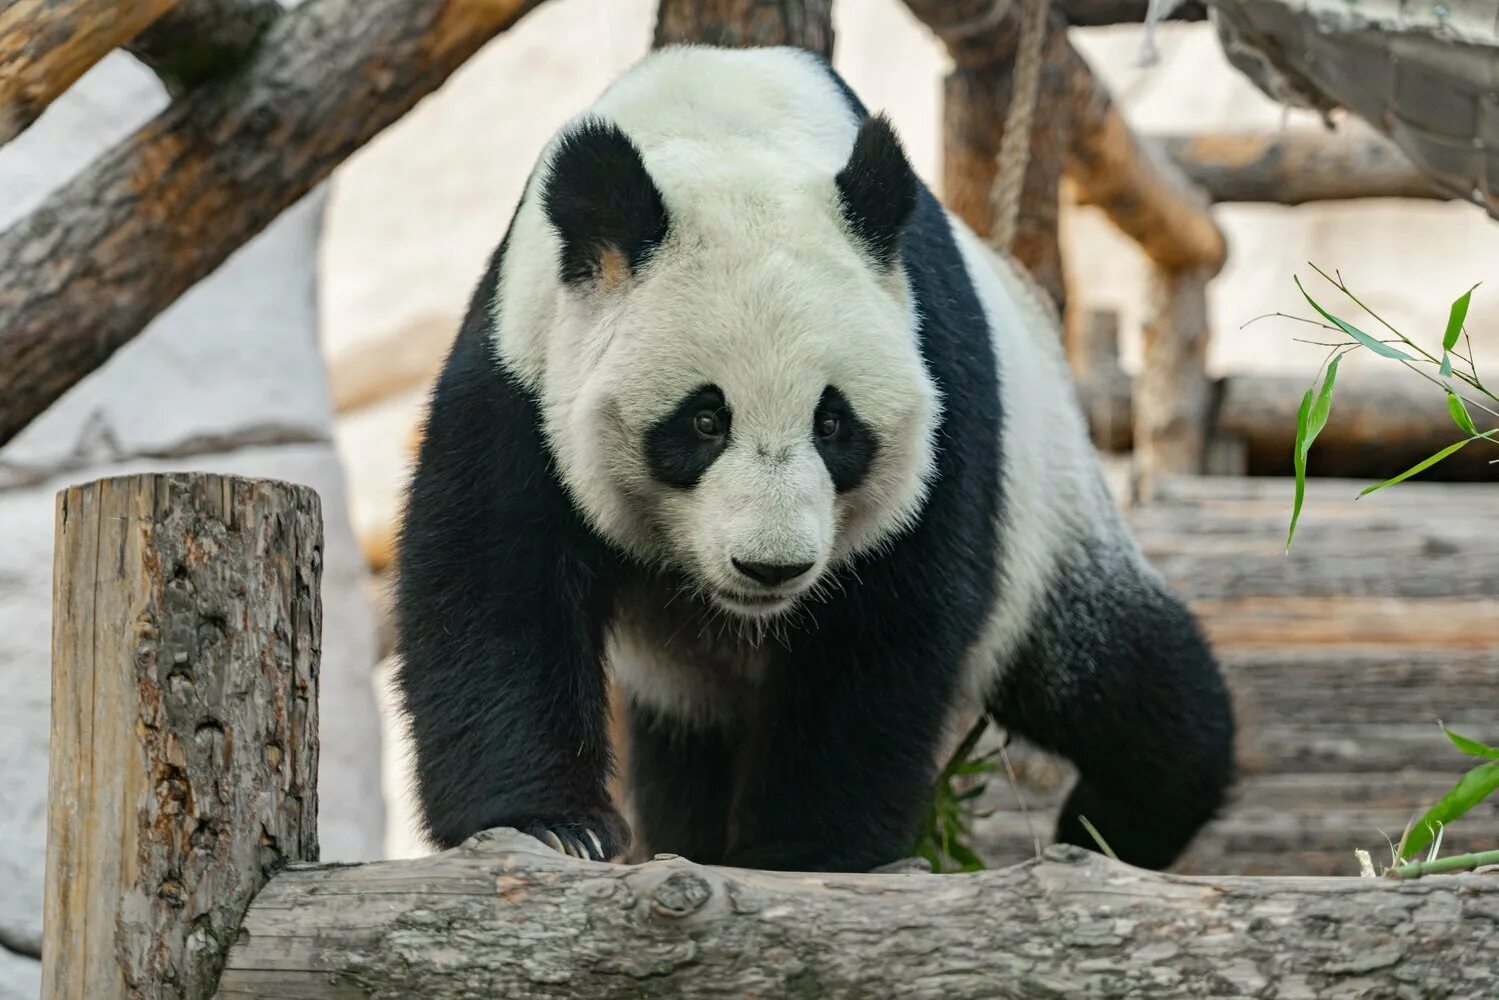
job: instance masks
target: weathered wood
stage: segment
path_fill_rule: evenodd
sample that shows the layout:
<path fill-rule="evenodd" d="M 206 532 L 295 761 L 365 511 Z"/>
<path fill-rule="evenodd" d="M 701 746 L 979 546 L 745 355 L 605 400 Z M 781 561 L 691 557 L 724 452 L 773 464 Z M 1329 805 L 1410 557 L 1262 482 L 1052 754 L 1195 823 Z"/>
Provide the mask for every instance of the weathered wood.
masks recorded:
<path fill-rule="evenodd" d="M 0 445 L 76 382 L 98 367 L 169 304 L 315 185 L 356 149 L 433 90 L 487 40 L 510 26 L 541 0 L 308 0 L 274 21 L 241 71 L 196 89 L 50 196 L 36 211 L 0 236 Z"/>
<path fill-rule="evenodd" d="M 1084 27 L 1123 24 L 1142 24 L 1145 20 L 1150 0 L 1052 0 L 1070 25 Z M 1195 0 L 1185 0 L 1163 16 L 1163 20 L 1196 22 L 1207 19 L 1206 4 Z"/>
<path fill-rule="evenodd" d="M 969 998 L 1060 996 L 1257 997 L 1368 995 L 1382 983 L 1441 984 L 1450 996 L 1484 996 L 1499 987 L 1499 968 L 1491 960 L 1495 922 L 1499 920 L 1499 880 L 1478 875 L 1400 883 L 1377 879 L 1293 879 L 1189 878 L 1148 873 L 1075 848 L 1051 848 L 1043 861 L 969 875 L 801 875 L 702 867 L 677 858 L 618 867 L 568 859 L 513 831 L 491 831 L 450 852 L 423 859 L 345 867 L 295 867 L 277 876 L 251 906 L 222 978 L 222 997 L 368 998 L 490 996 L 626 998 L 751 996 Z"/>
<path fill-rule="evenodd" d="M 1016 6 L 1002 0 L 907 0 L 907 8 L 945 43 L 955 67 L 944 81 L 941 195 L 946 206 L 986 240 L 992 235 L 994 186 L 999 151 L 1013 91 L 1013 71 L 1019 40 L 1019 21 Z M 1043 50 L 1038 109 L 1031 130 L 1031 149 L 1021 190 L 1017 225 L 1010 251 L 1061 311 L 1065 303 L 1065 283 L 1058 239 L 1059 185 L 1068 137 L 1068 118 L 1052 112 L 1062 80 L 1061 49 L 1066 43 L 1064 27 L 1059 16 L 1052 17 Z"/>
<path fill-rule="evenodd" d="M 133 0 L 127 4 L 106 0 L 15 0 L 0 7 L 0 144 L 23 132 L 57 98 L 91 67 L 112 50 L 128 41 L 172 7 L 176 0 Z"/>
<path fill-rule="evenodd" d="M 1212 419 L 1213 389 L 1205 368 L 1210 338 L 1207 308 L 1207 284 L 1213 270 L 1209 267 L 1171 268 L 1156 264 L 1152 272 L 1151 312 L 1144 329 L 1141 369 L 1135 384 L 1134 417 L 1133 488 L 1136 499 L 1149 499 L 1155 481 L 1163 475 L 1203 472 Z"/>
<path fill-rule="evenodd" d="M 831 59 L 834 41 L 831 12 L 832 0 L 660 0 L 653 38 L 653 47 L 682 43 L 696 43 L 737 47 L 789 45 L 805 48 Z"/>
<path fill-rule="evenodd" d="M 174 6 L 125 46 L 128 51 L 152 69 L 174 97 L 179 97 L 203 82 L 231 71 L 246 58 L 266 29 L 284 10 L 278 0 L 179 0 Z"/>
<path fill-rule="evenodd" d="M 1080 321 L 1076 346 L 1069 352 L 1079 395 L 1094 443 L 1100 449 L 1110 451 L 1127 451 L 1133 439 L 1132 414 L 1132 383 L 1120 364 L 1117 313 L 1106 310 L 1092 310 Z"/>
<path fill-rule="evenodd" d="M 1156 138 L 1176 165 L 1215 202 L 1267 202 L 1292 206 L 1316 201 L 1373 198 L 1449 199 L 1453 196 L 1425 176 L 1393 141 L 1351 120 L 1336 132 L 1301 128 L 1272 133 L 1236 133 L 1164 136 Z"/>
<path fill-rule="evenodd" d="M 320 642 L 321 521 L 318 496 L 303 486 L 201 474 L 165 474 L 103 479 L 59 493 L 55 576 L 49 821 L 43 955 L 43 997 L 94 1000 L 208 997 L 244 908 L 272 870 L 284 862 L 316 860 L 317 676 Z"/>
<path fill-rule="evenodd" d="M 1102 83 L 1096 79 L 1080 54 L 1069 44 L 1066 49 L 1077 116 L 1073 124 L 1068 173 L 1078 183 L 1079 199 L 1098 206 L 1159 266 L 1169 269 L 1201 269 L 1210 278 L 1221 269 L 1227 253 L 1226 240 L 1210 214 L 1207 198 L 1155 144 L 1135 136 Z"/>

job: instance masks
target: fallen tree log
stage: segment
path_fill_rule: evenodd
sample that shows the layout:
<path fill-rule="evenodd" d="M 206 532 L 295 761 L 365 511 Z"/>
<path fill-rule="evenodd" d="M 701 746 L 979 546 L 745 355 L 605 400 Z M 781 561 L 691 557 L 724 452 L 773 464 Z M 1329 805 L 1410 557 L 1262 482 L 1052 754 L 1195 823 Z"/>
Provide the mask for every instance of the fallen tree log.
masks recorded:
<path fill-rule="evenodd" d="M 0 7 L 0 145 L 26 129 L 59 96 L 110 51 L 128 41 L 172 7 L 177 0 L 136 0 L 127 4 L 101 0 L 18 0 Z"/>
<path fill-rule="evenodd" d="M 240 72 L 197 88 L 49 197 L 36 211 L 0 236 L 0 446 L 75 383 L 97 368 L 168 305 L 314 186 L 342 161 L 442 82 L 487 40 L 510 26 L 542 0 L 308 0 L 274 21 Z"/>
<path fill-rule="evenodd" d="M 1165 136 L 1157 138 L 1173 162 L 1215 202 L 1266 202 L 1292 206 L 1317 201 L 1368 198 L 1405 198 L 1446 200 L 1453 197 L 1414 166 L 1404 152 L 1388 138 L 1350 122 L 1337 132 L 1297 128 L 1276 133 L 1242 133 Z"/>
<path fill-rule="evenodd" d="M 503 996 L 616 998 L 757 996 L 956 998 L 1067 996 L 1260 997 L 1373 994 L 1400 984 L 1431 995 L 1480 997 L 1499 989 L 1491 948 L 1499 921 L 1499 878 L 1477 875 L 1399 883 L 1380 879 L 1185 877 L 1148 873 L 1076 848 L 1051 847 L 1042 859 L 1005 869 L 956 876 L 791 874 L 704 867 L 671 857 L 632 867 L 571 860 L 514 831 L 490 831 L 451 851 L 428 858 L 353 866 L 293 866 L 275 877 L 251 904 L 225 967 L 219 997 L 411 997 Z"/>

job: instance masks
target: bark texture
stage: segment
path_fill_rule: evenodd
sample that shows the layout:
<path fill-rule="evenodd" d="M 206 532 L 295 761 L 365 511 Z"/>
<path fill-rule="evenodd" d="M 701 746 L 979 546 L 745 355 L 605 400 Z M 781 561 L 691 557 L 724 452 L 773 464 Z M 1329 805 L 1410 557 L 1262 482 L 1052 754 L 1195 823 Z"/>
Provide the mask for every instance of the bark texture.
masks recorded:
<path fill-rule="evenodd" d="M 536 6 L 541 0 L 307 0 L 268 27 L 253 58 L 237 73 L 196 89 L 52 195 L 31 215 L 0 237 L 0 445 L 4 443 L 72 385 L 99 366 L 191 285 L 211 271 L 359 147 L 436 87 L 479 46 Z"/>
<path fill-rule="evenodd" d="M 287 861 L 316 861 L 317 676 L 320 648 L 321 518 L 317 494 L 302 486 L 201 474 L 111 478 L 68 489 L 58 498 L 49 819 L 43 981 L 44 997 L 95 1000 L 209 997 L 244 908 L 274 868 Z"/>
<path fill-rule="evenodd" d="M 127 4 L 101 0 L 15 0 L 0 8 L 0 144 L 12 139 L 30 125 L 57 98 L 103 56 L 132 38 L 173 6 L 176 0 L 133 0 Z"/>
<path fill-rule="evenodd" d="M 200 83 L 229 72 L 248 55 L 268 26 L 284 10 L 278 0 L 180 0 L 173 7 L 126 46 L 127 50 L 153 70 L 174 97 L 180 97 Z"/>
<path fill-rule="evenodd" d="M 1161 143 L 1174 163 L 1215 202 L 1266 202 L 1292 206 L 1317 201 L 1383 197 L 1445 200 L 1452 197 L 1414 166 L 1400 147 L 1378 133 L 1349 121 L 1338 133 L 1299 128 L 1275 133 L 1210 134 L 1162 137 Z"/>
<path fill-rule="evenodd" d="M 831 12 L 832 0 L 660 0 L 652 47 L 683 43 L 697 43 L 736 47 L 791 45 L 807 49 L 831 59 L 834 41 Z"/>
<path fill-rule="evenodd" d="M 905 998 L 1086 997 L 1269 997 L 1411 995 L 1480 997 L 1499 987 L 1491 946 L 1499 928 L 1499 879 L 1475 876 L 1396 883 L 1370 879 L 1185 878 L 1146 873 L 1074 848 L 1052 848 L 1042 861 L 965 876 L 782 874 L 697 866 L 678 858 L 617 867 L 567 859 L 512 831 L 492 831 L 451 852 L 424 859 L 335 868 L 297 867 L 278 875 L 252 904 L 225 971 L 221 997 L 575 997 L 610 998 L 755 996 L 831 998 L 898 995 Z"/>
<path fill-rule="evenodd" d="M 1143 331 L 1143 358 L 1134 390 L 1134 489 L 1137 500 L 1150 497 L 1154 482 L 1162 476 L 1201 472 L 1205 460 L 1212 416 L 1212 385 L 1205 369 L 1210 336 L 1207 307 L 1208 268 L 1167 268 L 1158 264 L 1153 267 L 1149 315 Z"/>

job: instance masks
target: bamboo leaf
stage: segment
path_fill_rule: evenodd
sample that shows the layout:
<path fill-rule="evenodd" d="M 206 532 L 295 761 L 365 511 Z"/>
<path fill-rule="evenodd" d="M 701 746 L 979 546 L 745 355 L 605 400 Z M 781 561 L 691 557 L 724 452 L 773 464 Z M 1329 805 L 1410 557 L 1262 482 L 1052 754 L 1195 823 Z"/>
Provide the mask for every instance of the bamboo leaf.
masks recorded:
<path fill-rule="evenodd" d="M 1443 449 L 1402 473 L 1392 478 L 1377 484 L 1367 487 L 1359 493 L 1361 497 L 1401 482 L 1431 467 L 1460 450 L 1473 440 L 1478 440 L 1475 436 L 1457 442 Z"/>
<path fill-rule="evenodd" d="M 1451 355 L 1445 351 L 1439 366 L 1439 376 L 1444 380 L 1451 377 L 1452 371 Z"/>
<path fill-rule="evenodd" d="M 1452 743 L 1462 752 L 1469 755 L 1499 761 L 1499 746 L 1491 746 L 1457 733 L 1442 724 L 1442 729 Z"/>
<path fill-rule="evenodd" d="M 1432 841 L 1437 831 L 1465 814 L 1499 787 L 1499 762 L 1490 761 L 1472 768 L 1435 804 L 1417 819 L 1408 836 L 1401 845 L 1401 860 L 1409 858 L 1423 851 Z"/>
<path fill-rule="evenodd" d="M 1411 356 L 1382 342 L 1354 326 L 1328 312 L 1310 296 L 1300 282 L 1299 277 L 1294 277 L 1295 283 L 1308 302 L 1317 312 L 1343 332 L 1376 354 L 1394 360 L 1414 360 Z"/>
<path fill-rule="evenodd" d="M 1104 855 L 1113 860 L 1118 861 L 1119 859 L 1117 855 L 1094 825 L 1084 815 L 1079 814 L 1078 818 L 1080 823 L 1097 844 Z"/>
<path fill-rule="evenodd" d="M 1293 510 L 1286 542 L 1287 551 L 1291 546 L 1304 501 L 1305 491 L 1305 474 L 1307 450 L 1304 444 L 1306 438 L 1310 414 L 1314 400 L 1314 388 L 1308 388 L 1298 409 L 1296 435 L 1294 446 L 1293 459 L 1295 478 L 1295 488 Z"/>
<path fill-rule="evenodd" d="M 1454 421 L 1460 429 L 1471 435 L 1477 435 L 1477 429 L 1462 400 L 1457 394 L 1449 391 L 1447 395 L 1448 407 Z"/>
<path fill-rule="evenodd" d="M 1443 340 L 1443 351 L 1450 351 L 1455 345 L 1461 333 L 1471 301 L 1472 291 L 1477 288 L 1477 284 L 1453 301 L 1449 314 L 1449 318 Z"/>

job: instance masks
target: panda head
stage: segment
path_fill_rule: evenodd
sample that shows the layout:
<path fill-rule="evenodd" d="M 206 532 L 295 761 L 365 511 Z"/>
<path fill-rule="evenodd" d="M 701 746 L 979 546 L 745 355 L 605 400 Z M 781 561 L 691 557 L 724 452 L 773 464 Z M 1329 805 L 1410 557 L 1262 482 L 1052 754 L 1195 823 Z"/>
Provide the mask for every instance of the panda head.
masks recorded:
<path fill-rule="evenodd" d="M 918 183 L 888 122 L 880 117 L 866 119 L 838 170 L 787 169 L 774 150 L 705 151 L 697 144 L 653 146 L 649 162 L 622 129 L 597 119 L 583 119 L 557 139 L 542 187 L 541 207 L 555 243 L 556 295 L 551 304 L 543 384 L 548 435 L 572 498 L 599 531 L 635 554 L 680 574 L 704 597 L 735 616 L 765 620 L 786 612 L 817 590 L 829 569 L 887 541 L 914 521 L 931 475 L 939 395 L 920 357 L 917 319 L 901 258 L 901 235 L 916 205 Z"/>

